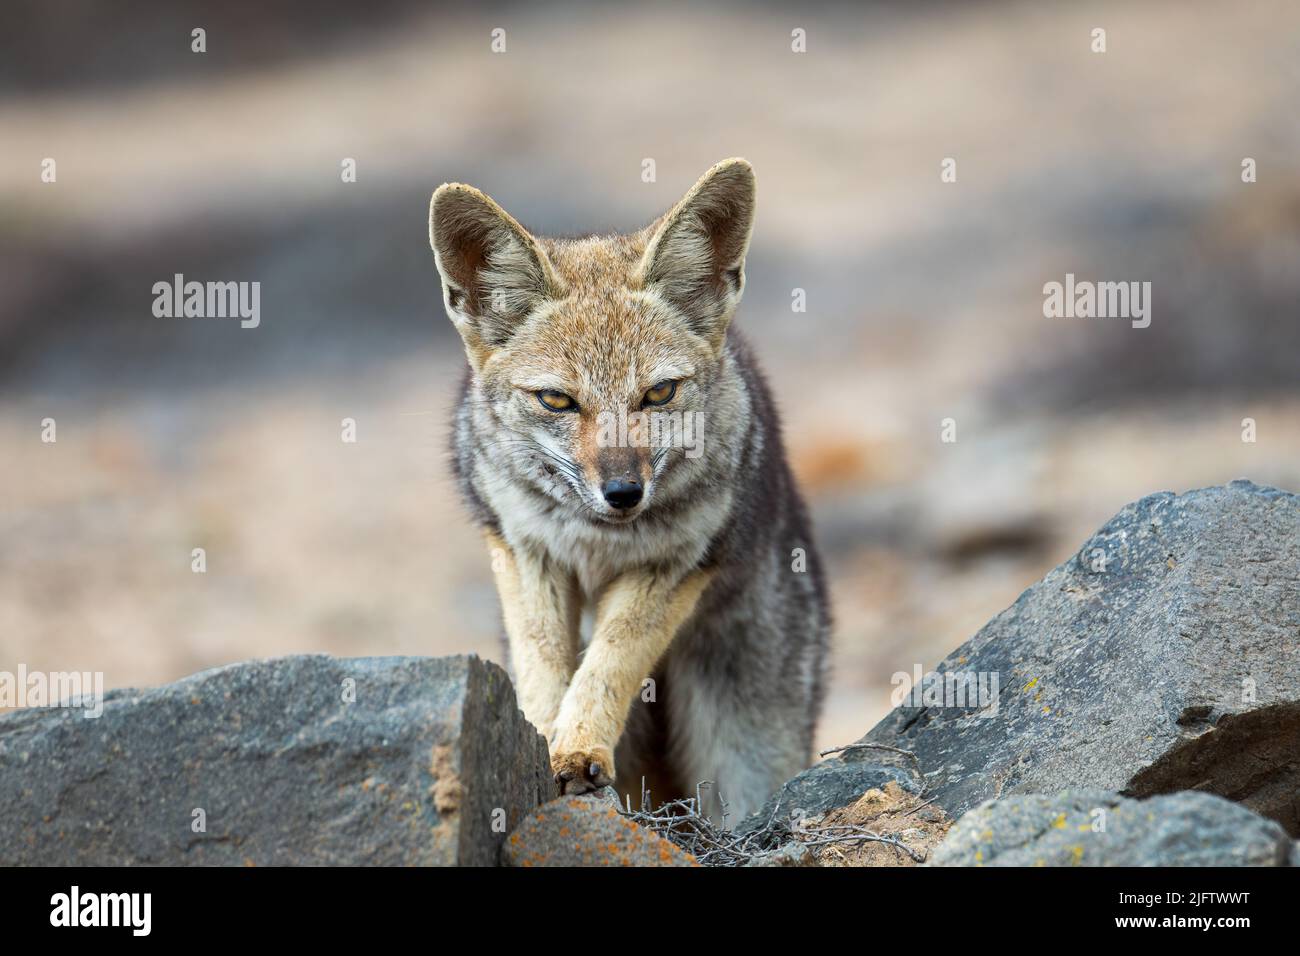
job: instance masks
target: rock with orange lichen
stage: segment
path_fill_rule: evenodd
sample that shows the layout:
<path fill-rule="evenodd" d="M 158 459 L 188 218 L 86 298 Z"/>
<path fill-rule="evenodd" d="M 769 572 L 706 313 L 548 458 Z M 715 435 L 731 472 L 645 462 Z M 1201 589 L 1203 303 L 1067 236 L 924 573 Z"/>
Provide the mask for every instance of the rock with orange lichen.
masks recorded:
<path fill-rule="evenodd" d="M 694 857 L 650 830 L 640 826 L 621 814 L 614 803 L 593 795 L 563 797 L 545 804 L 535 810 L 509 835 L 502 849 L 503 865 L 524 867 L 553 866 L 597 867 L 604 866 L 699 866 Z"/>

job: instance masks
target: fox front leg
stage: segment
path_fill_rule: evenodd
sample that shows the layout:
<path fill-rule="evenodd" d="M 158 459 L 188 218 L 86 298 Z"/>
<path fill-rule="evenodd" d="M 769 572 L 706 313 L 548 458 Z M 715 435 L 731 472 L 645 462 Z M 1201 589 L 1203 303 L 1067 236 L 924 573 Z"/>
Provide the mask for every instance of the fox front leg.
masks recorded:
<path fill-rule="evenodd" d="M 554 733 L 556 717 L 576 668 L 581 604 L 576 581 L 545 556 L 511 548 L 496 534 L 488 532 L 486 536 L 504 620 L 519 705 L 527 719 L 549 740 Z"/>
<path fill-rule="evenodd" d="M 562 793 L 583 793 L 612 783 L 615 775 L 613 753 L 638 690 L 693 611 L 710 580 L 709 572 L 695 571 L 684 577 L 645 570 L 626 572 L 611 583 L 598 603 L 591 642 L 560 706 L 551 749 L 552 768 Z"/>

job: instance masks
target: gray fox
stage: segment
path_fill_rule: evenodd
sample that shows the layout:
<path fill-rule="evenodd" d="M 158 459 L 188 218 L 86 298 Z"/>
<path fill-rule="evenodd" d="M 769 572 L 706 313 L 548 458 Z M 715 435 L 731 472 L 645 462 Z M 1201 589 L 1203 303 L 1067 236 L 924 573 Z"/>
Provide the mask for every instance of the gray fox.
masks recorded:
<path fill-rule="evenodd" d="M 643 781 L 653 803 L 701 792 L 714 819 L 725 802 L 728 824 L 735 824 L 808 762 L 825 683 L 830 612 L 808 519 L 785 457 L 776 408 L 747 344 L 729 325 L 743 290 L 755 205 L 755 177 L 748 161 L 733 158 L 713 166 L 669 212 L 636 234 L 560 239 L 533 236 L 491 199 L 471 186 L 444 183 L 431 197 L 430 236 L 448 315 L 462 337 L 469 363 L 453 425 L 453 461 L 458 484 L 491 552 L 520 708 L 548 740 L 560 792 L 578 793 L 610 784 L 639 801 Z M 591 614 L 589 637 L 583 649 L 583 611 Z"/>

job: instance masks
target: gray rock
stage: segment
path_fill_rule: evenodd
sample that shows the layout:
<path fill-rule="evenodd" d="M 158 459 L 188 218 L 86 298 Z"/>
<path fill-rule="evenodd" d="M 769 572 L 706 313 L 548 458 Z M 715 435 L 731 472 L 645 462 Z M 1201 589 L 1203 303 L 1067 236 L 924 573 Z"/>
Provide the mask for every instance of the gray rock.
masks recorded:
<path fill-rule="evenodd" d="M 1281 826 L 1219 796 L 1187 791 L 1140 801 L 1097 790 L 1069 790 L 1056 795 L 1023 795 L 987 802 L 964 816 L 936 849 L 928 865 L 943 866 L 1289 866 L 1293 843 Z"/>
<path fill-rule="evenodd" d="M 871 788 L 881 789 L 892 780 L 910 793 L 921 793 L 920 776 L 905 757 L 890 751 L 872 747 L 854 746 L 807 769 L 789 780 L 757 810 L 734 828 L 740 836 L 763 828 L 770 832 L 764 845 L 774 848 L 782 844 L 793 821 L 797 818 L 812 817 L 852 803 Z"/>
<path fill-rule="evenodd" d="M 997 694 L 975 706 L 952 706 L 953 699 L 897 708 L 862 739 L 913 751 L 925 776 L 926 790 L 954 818 L 990 798 L 1076 786 L 1118 791 L 1137 797 L 1193 789 L 1221 794 L 1280 822 L 1293 835 L 1300 834 L 1300 586 L 1300 497 L 1237 481 L 1181 495 L 1158 493 L 1125 507 L 1071 558 L 1029 589 L 937 668 L 949 681 L 964 674 L 998 678 Z"/>
<path fill-rule="evenodd" d="M 0 865 L 249 864 L 337 864 L 496 865 L 505 835 L 537 804 L 555 795 L 545 742 L 519 712 L 510 680 L 500 668 L 475 657 L 338 659 L 325 656 L 297 656 L 218 668 L 151 690 L 115 690 L 105 695 L 102 717 L 93 720 L 67 709 L 31 709 L 0 715 Z M 202 809 L 206 832 L 194 832 L 195 811 Z M 345 702 L 345 681 L 353 680 L 355 702 Z"/>
<path fill-rule="evenodd" d="M 791 868 L 814 867 L 818 866 L 816 857 L 808 847 L 798 843 L 787 843 L 777 848 L 770 850 L 756 856 L 742 865 L 747 868 L 764 867 Z"/>
<path fill-rule="evenodd" d="M 694 857 L 653 831 L 637 824 L 620 813 L 616 802 L 600 791 L 594 794 L 568 795 L 545 804 L 530 813 L 510 835 L 501 851 L 503 865 L 523 867 L 627 867 L 692 867 L 698 865 Z"/>
<path fill-rule="evenodd" d="M 606 786 L 597 790 L 581 795 L 589 801 L 613 808 L 619 811 L 623 811 L 624 805 L 620 800 L 618 793 L 613 786 Z"/>

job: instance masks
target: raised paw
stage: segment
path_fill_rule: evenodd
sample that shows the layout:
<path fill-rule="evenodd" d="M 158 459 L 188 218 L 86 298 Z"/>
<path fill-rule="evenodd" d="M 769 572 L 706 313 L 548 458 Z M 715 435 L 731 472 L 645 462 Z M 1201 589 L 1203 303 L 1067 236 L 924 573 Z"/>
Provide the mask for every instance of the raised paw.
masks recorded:
<path fill-rule="evenodd" d="M 551 762 L 555 780 L 559 787 L 561 795 L 586 793 L 611 784 L 614 778 L 614 765 L 611 751 L 604 747 L 593 747 L 588 749 L 557 753 L 552 755 Z"/>

